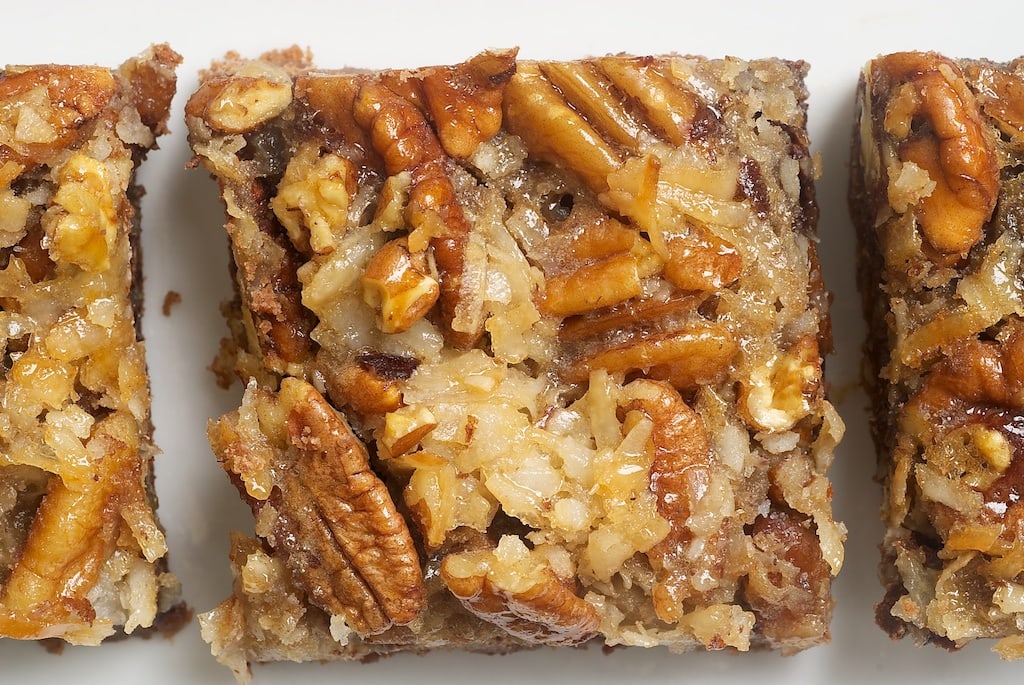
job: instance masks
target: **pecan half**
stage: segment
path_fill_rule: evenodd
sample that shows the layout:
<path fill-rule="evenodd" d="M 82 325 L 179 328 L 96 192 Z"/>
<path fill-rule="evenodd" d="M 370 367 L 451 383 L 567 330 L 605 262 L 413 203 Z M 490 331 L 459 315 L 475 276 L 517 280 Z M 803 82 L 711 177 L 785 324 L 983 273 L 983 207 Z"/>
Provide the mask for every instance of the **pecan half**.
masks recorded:
<path fill-rule="evenodd" d="M 348 160 L 356 165 L 369 164 L 376 167 L 381 163 L 369 134 L 355 119 L 355 104 L 363 84 L 372 81 L 373 77 L 369 75 L 330 74 L 314 72 L 303 72 L 296 77 L 294 90 L 297 106 L 302 113 L 317 122 L 324 131 L 330 131 L 330 138 L 343 141 L 351 147 L 352 155 Z"/>
<path fill-rule="evenodd" d="M 660 66 L 647 58 L 604 57 L 597 60 L 597 64 L 618 89 L 640 104 L 648 122 L 661 132 L 664 138 L 674 145 L 680 146 L 686 144 L 690 136 L 690 127 L 704 107 L 696 94 L 684 88 L 667 74 L 663 73 Z"/>
<path fill-rule="evenodd" d="M 571 584 L 559 578 L 550 567 L 535 562 L 523 543 L 516 538 L 505 535 L 494 550 L 485 549 L 449 555 L 442 561 L 440 573 L 446 585 L 468 610 L 482 619 L 498 626 L 510 634 L 529 643 L 553 646 L 580 645 L 599 634 L 600 617 L 595 608 L 575 594 Z"/>
<path fill-rule="evenodd" d="M 262 525 L 256 530 L 285 557 L 297 586 L 307 593 L 312 602 L 333 616 L 341 616 L 349 627 L 362 636 L 379 633 L 394 625 L 405 625 L 417 617 L 426 603 L 420 562 L 406 523 L 396 509 L 385 484 L 370 469 L 367 451 L 342 419 L 310 384 L 291 377 L 284 379 L 278 394 L 249 387 L 241 412 L 235 412 L 211 426 L 210 438 L 225 469 L 239 477 L 240 491 L 246 496 Z M 264 489 L 265 498 L 252 496 L 240 483 L 254 480 L 247 469 L 269 471 L 271 489 Z M 244 418 L 246 412 L 258 415 L 258 428 Z"/>
<path fill-rule="evenodd" d="M 640 121 L 621 105 L 621 99 L 610 82 L 594 65 L 584 62 L 553 62 L 541 65 L 542 72 L 577 111 L 583 112 L 587 119 L 608 138 L 623 146 L 634 154 L 639 152 L 639 142 L 653 140 L 653 135 L 649 134 Z"/>
<path fill-rule="evenodd" d="M 682 390 L 691 389 L 697 385 L 717 382 L 739 350 L 739 345 L 731 331 L 724 324 L 696 319 L 675 331 L 638 336 L 583 357 L 571 364 L 565 372 L 566 378 L 573 382 L 585 382 L 592 370 L 602 368 L 612 373 L 627 373 L 641 371 L 653 378 L 670 381 L 674 386 Z"/>
<path fill-rule="evenodd" d="M 539 159 L 562 165 L 574 171 L 597 193 L 607 189 L 607 175 L 620 166 L 622 159 L 621 153 L 611 145 L 578 113 L 564 101 L 563 97 L 544 76 L 537 64 L 522 61 L 506 92 L 505 115 L 508 129 L 523 139 L 531 153 Z"/>
<path fill-rule="evenodd" d="M 607 338 L 621 332 L 652 330 L 662 321 L 687 317 L 697 310 L 703 300 L 699 293 L 685 293 L 673 297 L 663 302 L 643 299 L 629 301 L 617 306 L 603 309 L 584 316 L 571 317 L 564 320 L 559 331 L 559 339 L 566 344 L 584 344 L 589 340 Z"/>
<path fill-rule="evenodd" d="M 920 199 L 915 208 L 922 235 L 938 254 L 939 260 L 962 257 L 982 237 L 982 228 L 994 211 L 999 189 L 999 169 L 993 142 L 986 136 L 978 102 L 965 82 L 963 73 L 953 61 L 931 53 L 896 53 L 879 59 L 875 64 L 872 77 L 879 86 L 894 93 L 885 106 L 883 129 L 895 139 L 900 160 L 904 163 L 912 163 L 927 172 L 936 187 L 929 195 Z"/>
<path fill-rule="evenodd" d="M 498 52 L 483 52 L 467 62 L 453 67 L 437 67 L 425 70 L 422 76 L 423 96 L 444 150 L 455 159 L 465 159 L 471 156 L 479 144 L 491 139 L 502 127 L 502 103 L 505 86 L 516 70 L 516 50 L 505 50 Z"/>
<path fill-rule="evenodd" d="M 69 465 L 62 474 L 52 476 L 45 496 L 31 527 L 25 548 L 0 593 L 0 634 L 38 639 L 49 635 L 35 631 L 47 628 L 62 632 L 60 625 L 87 624 L 96 615 L 87 597 L 99 578 L 102 567 L 115 548 L 124 526 L 123 511 L 148 506 L 143 488 L 142 463 L 139 456 L 138 432 L 130 420 L 117 413 L 96 426 L 81 463 Z"/>
<path fill-rule="evenodd" d="M 642 284 L 637 261 L 630 253 L 619 253 L 582 265 L 574 271 L 546 279 L 543 304 L 545 310 L 561 317 L 585 313 L 617 304 L 642 295 Z"/>

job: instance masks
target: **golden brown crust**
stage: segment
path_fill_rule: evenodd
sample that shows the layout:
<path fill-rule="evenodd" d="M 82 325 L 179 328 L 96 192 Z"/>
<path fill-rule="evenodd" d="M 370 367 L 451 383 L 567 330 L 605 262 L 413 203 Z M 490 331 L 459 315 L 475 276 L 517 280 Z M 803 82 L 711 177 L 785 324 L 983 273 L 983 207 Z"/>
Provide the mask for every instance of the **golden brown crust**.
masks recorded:
<path fill-rule="evenodd" d="M 71 643 L 94 644 L 117 631 L 132 632 L 158 626 L 163 615 L 179 614 L 177 581 L 166 569 L 166 543 L 154 511 L 149 385 L 137 317 L 139 293 L 135 167 L 165 129 L 180 56 L 162 44 L 112 70 L 98 67 L 47 65 L 8 68 L 0 74 L 0 308 L 3 357 L 0 390 L 0 636 L 28 639 L 59 637 Z"/>
<path fill-rule="evenodd" d="M 878 58 L 867 65 L 860 80 L 858 120 L 853 139 L 850 203 L 860 242 L 860 285 L 872 333 L 866 347 L 871 366 L 867 380 L 876 412 L 873 425 L 885 495 L 883 515 L 887 530 L 883 546 L 882 575 L 887 595 L 878 608 L 878 621 L 891 635 L 956 647 L 976 638 L 1002 638 L 995 648 L 1006 658 L 1021 657 L 1020 607 L 1013 600 L 1022 574 L 1019 477 L 1023 462 L 1018 427 L 1021 415 L 1021 295 L 1016 275 L 1022 244 L 1018 229 L 1022 193 L 1017 173 L 1024 149 L 1018 120 L 1024 73 L 1019 65 L 950 58 L 932 53 L 898 53 Z"/>
<path fill-rule="evenodd" d="M 804 64 L 787 62 L 617 56 L 560 63 L 519 61 L 510 50 L 487 52 L 459 65 L 377 73 L 297 70 L 273 56 L 248 63 L 234 58 L 211 69 L 186 107 L 192 149 L 221 185 L 242 307 L 235 316 L 236 372 L 247 385 L 243 407 L 215 424 L 210 437 L 223 465 L 248 498 L 265 497 L 255 525 L 264 551 L 235 556 L 236 593 L 201 621 L 217 656 L 244 677 L 249 661 L 342 658 L 445 646 L 500 651 L 543 644 L 662 644 L 678 650 L 771 646 L 790 653 L 828 640 L 831 577 L 841 566 L 844 528 L 832 520 L 826 471 L 843 427 L 824 395 L 820 354 L 829 347 L 827 302 L 814 252 L 814 169 L 805 134 Z M 413 619 L 384 629 L 357 623 L 297 572 L 267 510 L 288 489 L 267 465 L 281 462 L 275 436 L 271 399 L 299 380 L 319 394 L 368 447 L 369 466 L 387 486 L 394 509 L 408 522 L 423 580 L 393 578 L 423 602 Z M 300 355 L 284 356 L 272 333 L 275 326 L 297 327 L 286 339 L 309 341 Z M 265 616 L 271 594 L 289 607 L 288 620 Z M 272 569 L 258 594 L 245 588 L 256 567 Z M 407 553 L 381 548 L 382 564 L 403 561 Z"/>

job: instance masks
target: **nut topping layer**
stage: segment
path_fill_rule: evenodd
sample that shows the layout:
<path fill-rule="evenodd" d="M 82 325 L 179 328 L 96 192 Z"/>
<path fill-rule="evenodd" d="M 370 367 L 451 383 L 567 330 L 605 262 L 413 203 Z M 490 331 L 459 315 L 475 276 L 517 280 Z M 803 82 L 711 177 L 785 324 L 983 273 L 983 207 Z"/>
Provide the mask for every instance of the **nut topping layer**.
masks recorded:
<path fill-rule="evenodd" d="M 827 470 L 843 427 L 824 395 L 820 354 L 831 347 L 814 245 L 813 163 L 806 138 L 802 63 L 617 56 L 558 63 L 518 60 L 515 50 L 485 52 L 460 65 L 372 73 L 316 71 L 293 49 L 251 62 L 232 57 L 211 67 L 186 108 L 192 149 L 222 186 L 239 298 L 228 349 L 246 389 L 242 409 L 215 423 L 210 439 L 221 461 L 255 509 L 257 540 L 234 540 L 235 593 L 200 619 L 217 658 L 245 679 L 250 662 L 279 659 L 338 659 L 447 646 L 494 652 L 544 645 L 664 645 L 674 650 L 773 647 L 790 653 L 828 640 L 831 577 L 841 568 L 844 527 L 832 520 Z M 248 127 L 226 126 L 214 105 L 222 93 L 252 87 L 238 102 L 270 103 L 282 70 L 292 76 L 291 101 L 278 113 L 256 105 Z M 372 500 L 355 500 L 330 454 L 360 452 L 358 472 L 371 480 Z M 298 386 L 318 411 L 297 423 L 284 408 Z"/>

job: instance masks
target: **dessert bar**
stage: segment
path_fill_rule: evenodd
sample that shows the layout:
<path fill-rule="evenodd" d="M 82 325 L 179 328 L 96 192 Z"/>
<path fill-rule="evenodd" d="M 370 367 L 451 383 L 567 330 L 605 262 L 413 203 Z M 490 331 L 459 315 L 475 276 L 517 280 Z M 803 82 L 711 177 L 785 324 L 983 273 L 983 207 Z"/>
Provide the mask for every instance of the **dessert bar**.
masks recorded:
<path fill-rule="evenodd" d="M 178 581 L 167 571 L 165 538 L 154 512 L 152 431 L 147 363 L 139 326 L 141 303 L 138 202 L 143 190 L 134 183 L 137 166 L 164 132 L 180 57 L 165 45 L 157 45 L 115 69 L 87 66 L 9 66 L 0 72 L 0 382 L 0 636 L 24 639 L 59 638 L 74 644 L 95 644 L 116 632 L 130 633 L 157 626 L 170 629 L 188 614 L 178 600 Z"/>
<path fill-rule="evenodd" d="M 877 609 L 878 622 L 890 635 L 957 648 L 977 638 L 1000 638 L 994 647 L 1004 658 L 1024 657 L 1024 456 L 1024 324 L 1020 273 L 1024 205 L 1024 65 L 910 52 L 881 56 L 866 65 L 860 81 L 857 124 L 853 136 L 850 205 L 859 238 L 859 279 L 871 335 L 865 344 L 869 363 L 867 383 L 873 402 L 873 429 L 884 490 L 881 576 L 887 593 Z"/>
<path fill-rule="evenodd" d="M 231 333 L 216 366 L 245 384 L 240 408 L 210 423 L 213 451 L 254 514 L 254 530 L 233 538 L 234 592 L 200 620 L 217 657 L 244 679 L 252 662 L 365 658 L 395 652 L 458 648 L 494 653 L 544 645 L 660 645 L 676 650 L 770 647 L 791 653 L 829 640 L 830 579 L 842 566 L 844 527 L 832 519 L 827 471 L 844 426 L 826 398 L 821 357 L 831 349 L 828 302 L 816 256 L 815 160 L 806 133 L 805 63 L 783 61 L 616 55 L 565 62 L 519 60 L 515 50 L 486 51 L 460 64 L 408 70 L 320 70 L 298 48 L 247 60 L 231 54 L 205 71 L 185 110 L 196 162 L 216 177 L 223 198 L 237 299 L 227 307 Z"/>

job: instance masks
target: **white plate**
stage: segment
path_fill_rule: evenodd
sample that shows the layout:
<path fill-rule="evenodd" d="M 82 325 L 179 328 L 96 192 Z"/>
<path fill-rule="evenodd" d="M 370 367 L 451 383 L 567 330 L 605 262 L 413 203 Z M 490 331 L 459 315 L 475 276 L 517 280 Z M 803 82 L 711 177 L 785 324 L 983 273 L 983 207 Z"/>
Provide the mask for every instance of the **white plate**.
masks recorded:
<path fill-rule="evenodd" d="M 208 610 L 229 594 L 228 531 L 251 528 L 250 516 L 216 464 L 203 435 L 207 420 L 237 405 L 239 389 L 219 390 L 207 368 L 226 330 L 217 307 L 229 296 L 226 241 L 215 185 L 203 170 L 185 171 L 189 156 L 181 109 L 202 68 L 231 48 L 247 56 L 295 43 L 313 50 L 319 65 L 377 68 L 455 62 L 490 47 L 520 46 L 522 57 L 566 59 L 608 52 L 681 53 L 803 59 L 811 63 L 809 126 L 813 149 L 823 156 L 823 175 L 818 184 L 822 262 L 827 286 L 835 293 L 833 316 L 837 352 L 826 364 L 835 401 L 849 428 L 832 470 L 836 516 L 849 527 L 845 566 L 834 586 L 837 601 L 831 644 L 787 659 L 773 653 L 672 655 L 663 650 L 543 650 L 498 658 L 441 652 L 424 657 L 399 656 L 370 664 L 283 664 L 255 668 L 256 684 L 373 680 L 381 684 L 487 681 L 495 684 L 558 680 L 565 683 L 796 683 L 885 681 L 1019 683 L 1024 665 L 1004 663 L 980 643 L 954 654 L 890 640 L 873 622 L 873 607 L 882 595 L 876 572 L 881 525 L 878 520 L 879 490 L 872 480 L 874 460 L 858 378 L 863 327 L 854 281 L 854 239 L 846 208 L 847 159 L 854 90 L 861 65 L 879 53 L 908 49 L 936 49 L 951 55 L 1010 59 L 1024 52 L 1019 30 L 1024 13 L 1017 1 L 959 3 L 955 12 L 933 2 L 871 0 L 836 8 L 825 2 L 705 2 L 694 5 L 631 0 L 560 3 L 545 1 L 423 3 L 400 1 L 357 3 L 177 1 L 158 8 L 135 2 L 23 2 L 3 6 L 0 63 L 65 62 L 115 65 L 154 42 L 167 41 L 184 56 L 169 134 L 142 168 L 147 315 L 144 321 L 153 386 L 156 439 L 163 451 L 156 466 L 161 518 L 167 529 L 172 565 L 194 610 Z M 194 622 L 172 639 L 130 640 L 94 648 L 68 648 L 58 657 L 35 645 L 0 640 L 0 683 L 232 683 L 231 673 L 213 660 Z M 166 292 L 174 290 L 183 297 L 167 317 L 160 312 Z"/>

